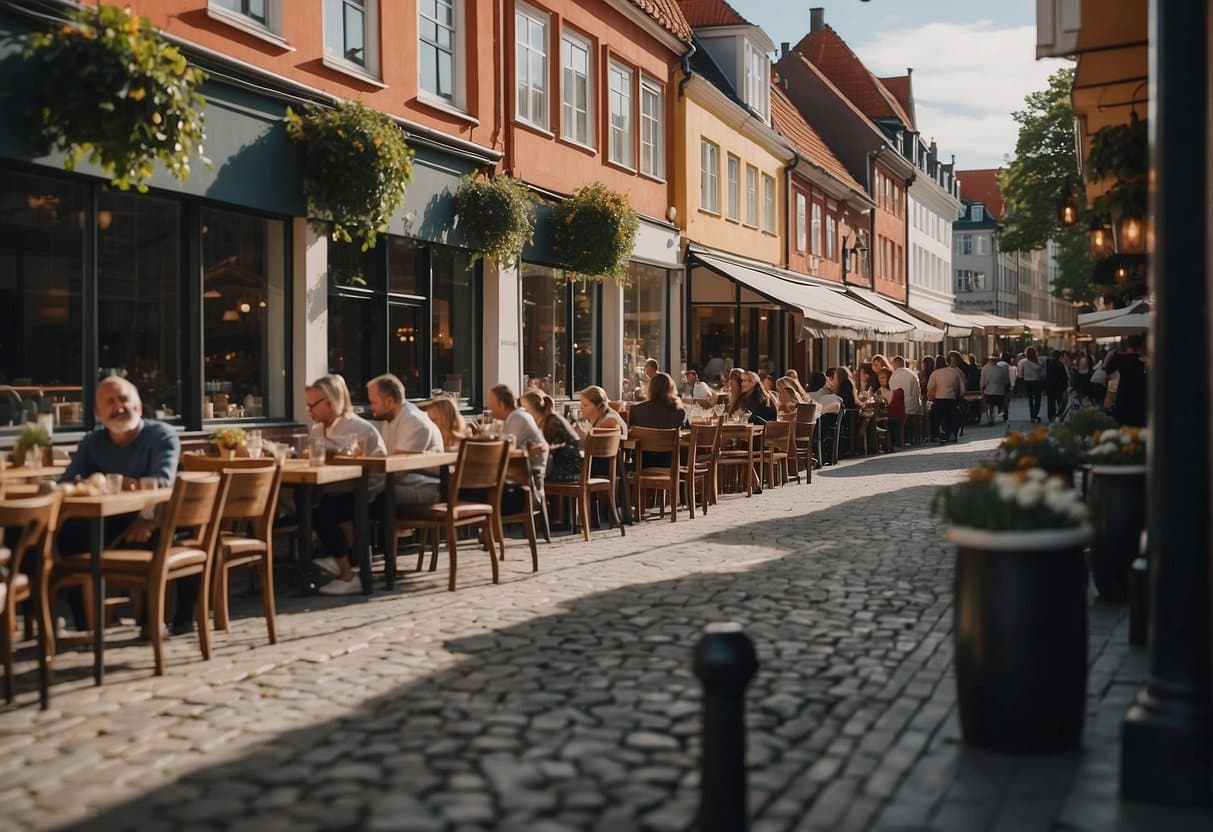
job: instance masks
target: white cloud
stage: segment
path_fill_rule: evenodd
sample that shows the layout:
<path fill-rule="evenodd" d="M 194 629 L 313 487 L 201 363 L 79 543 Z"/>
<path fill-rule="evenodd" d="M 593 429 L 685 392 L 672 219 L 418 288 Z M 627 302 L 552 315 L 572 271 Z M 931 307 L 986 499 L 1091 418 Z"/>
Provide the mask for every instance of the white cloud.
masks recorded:
<path fill-rule="evenodd" d="M 955 153 L 960 168 L 993 167 L 1003 163 L 1005 155 L 1013 154 L 1018 129 L 1010 114 L 1023 107 L 1025 95 L 1045 87 L 1048 77 L 1067 62 L 1057 60 L 1035 61 L 1034 56 L 1036 32 L 1032 25 L 1000 28 L 988 20 L 971 23 L 929 23 L 914 28 L 875 32 L 873 39 L 854 49 L 872 72 L 880 76 L 904 75 L 907 67 L 912 67 L 917 126 L 926 138 L 935 137 L 944 159 Z"/>

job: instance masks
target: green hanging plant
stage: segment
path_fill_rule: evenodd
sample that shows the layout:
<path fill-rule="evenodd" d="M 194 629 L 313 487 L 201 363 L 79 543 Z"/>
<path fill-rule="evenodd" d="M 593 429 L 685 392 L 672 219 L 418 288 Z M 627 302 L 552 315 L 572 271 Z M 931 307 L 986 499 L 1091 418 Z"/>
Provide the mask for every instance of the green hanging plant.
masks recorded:
<path fill-rule="evenodd" d="M 359 102 L 346 101 L 330 109 L 311 105 L 302 116 L 288 107 L 285 115 L 287 135 L 304 148 L 304 190 L 312 217 L 323 223 L 331 223 L 332 239 L 347 242 L 359 238 L 364 251 L 374 246 L 378 235 L 386 230 L 391 217 L 403 201 L 406 187 L 411 180 L 414 152 L 407 144 L 400 128 L 389 116 L 366 107 Z"/>
<path fill-rule="evenodd" d="M 502 175 L 492 178 L 474 176 L 465 178 L 454 196 L 456 213 L 467 244 L 473 251 L 472 262 L 484 257 L 491 257 L 503 268 L 511 268 L 519 262 L 523 248 L 532 241 L 535 222 L 534 198 L 526 185 L 511 177 Z"/>
<path fill-rule="evenodd" d="M 34 142 L 40 153 L 58 150 L 66 153 L 65 168 L 72 171 L 82 157 L 101 168 L 118 189 L 145 191 L 159 161 L 181 182 L 189 178 L 191 158 L 196 151 L 204 162 L 204 99 L 197 91 L 208 76 L 201 70 L 190 66 L 180 51 L 165 40 L 146 18 L 134 15 L 128 10 L 105 4 L 71 10 L 70 21 L 52 31 L 32 34 L 23 57 L 34 65 Z"/>
<path fill-rule="evenodd" d="M 1095 133 L 1086 160 L 1087 179 L 1097 183 L 1111 176 L 1115 180 L 1107 192 L 1096 200 L 1096 209 L 1117 214 L 1125 213 L 1141 216 L 1145 215 L 1148 197 L 1149 150 L 1148 121 L 1132 113 L 1128 124 L 1106 125 Z"/>
<path fill-rule="evenodd" d="M 608 277 L 626 285 L 628 278 L 628 262 L 634 249 L 639 223 L 638 216 L 625 195 L 611 190 L 600 183 L 593 183 L 582 188 L 573 196 L 555 206 L 552 213 L 554 253 L 559 260 L 567 265 L 577 279 L 600 279 Z"/>

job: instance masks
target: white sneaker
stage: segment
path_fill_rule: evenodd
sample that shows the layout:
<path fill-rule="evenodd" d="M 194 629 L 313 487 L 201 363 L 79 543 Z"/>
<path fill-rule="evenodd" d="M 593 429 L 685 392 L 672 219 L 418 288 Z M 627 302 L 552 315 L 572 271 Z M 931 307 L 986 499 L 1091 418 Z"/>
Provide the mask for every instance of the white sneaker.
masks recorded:
<path fill-rule="evenodd" d="M 341 569 L 335 558 L 331 557 L 321 557 L 313 560 L 313 564 L 315 568 L 327 575 L 334 576 L 340 575 Z"/>
<path fill-rule="evenodd" d="M 343 595 L 356 594 L 361 591 L 361 582 L 356 575 L 348 580 L 336 578 L 318 589 L 318 593 L 325 595 Z"/>

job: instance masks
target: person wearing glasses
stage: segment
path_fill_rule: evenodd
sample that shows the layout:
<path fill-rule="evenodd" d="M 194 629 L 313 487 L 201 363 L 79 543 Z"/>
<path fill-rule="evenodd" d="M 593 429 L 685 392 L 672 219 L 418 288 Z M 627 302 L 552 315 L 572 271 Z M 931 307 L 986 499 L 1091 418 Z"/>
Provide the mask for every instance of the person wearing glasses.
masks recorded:
<path fill-rule="evenodd" d="M 342 376 L 330 373 L 315 381 L 306 388 L 307 408 L 312 421 L 323 424 L 329 452 L 356 452 L 368 456 L 386 456 L 386 447 L 379 431 L 369 422 L 354 413 L 348 388 Z M 313 510 L 313 523 L 316 534 L 323 544 L 326 555 L 313 561 L 320 571 L 333 576 L 333 580 L 321 587 L 318 592 L 327 595 L 347 595 L 361 591 L 360 582 L 353 573 L 350 556 L 355 494 L 347 492 L 323 495 Z M 369 477 L 370 499 L 378 497 L 384 486 L 383 476 Z"/>

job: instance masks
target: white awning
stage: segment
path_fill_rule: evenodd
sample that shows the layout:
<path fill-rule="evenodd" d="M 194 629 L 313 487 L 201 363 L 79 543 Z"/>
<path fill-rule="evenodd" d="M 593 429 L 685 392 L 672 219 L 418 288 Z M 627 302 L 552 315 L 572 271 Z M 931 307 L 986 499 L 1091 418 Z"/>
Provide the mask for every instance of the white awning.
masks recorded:
<path fill-rule="evenodd" d="M 944 330 L 931 325 L 915 317 L 893 302 L 870 290 L 854 287 L 847 287 L 847 292 L 891 317 L 915 327 L 904 336 L 907 340 L 915 342 L 939 342 L 944 340 L 946 334 Z"/>
<path fill-rule="evenodd" d="M 1149 303 L 1145 301 L 1137 301 L 1124 308 L 1087 313 L 1078 315 L 1078 329 L 1097 337 L 1106 337 L 1141 334 L 1148 330 Z"/>
<path fill-rule="evenodd" d="M 909 302 L 909 308 L 914 314 L 919 315 L 932 322 L 943 329 L 947 337 L 958 338 L 969 337 L 973 332 L 975 325 L 963 316 L 954 312 L 949 305 L 918 298 L 912 298 Z"/>
<path fill-rule="evenodd" d="M 867 306 L 849 297 L 840 289 L 806 283 L 775 273 L 692 250 L 689 255 L 706 267 L 790 309 L 803 318 L 803 330 L 809 337 L 833 337 L 853 339 L 871 339 L 883 336 L 902 336 L 914 329 L 912 325 Z"/>
<path fill-rule="evenodd" d="M 962 312 L 960 314 L 985 330 L 987 335 L 1019 335 L 1026 329 L 1024 323 L 1015 319 L 1011 319 L 985 312 Z"/>

